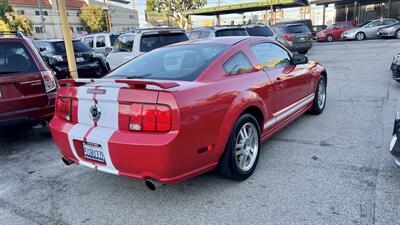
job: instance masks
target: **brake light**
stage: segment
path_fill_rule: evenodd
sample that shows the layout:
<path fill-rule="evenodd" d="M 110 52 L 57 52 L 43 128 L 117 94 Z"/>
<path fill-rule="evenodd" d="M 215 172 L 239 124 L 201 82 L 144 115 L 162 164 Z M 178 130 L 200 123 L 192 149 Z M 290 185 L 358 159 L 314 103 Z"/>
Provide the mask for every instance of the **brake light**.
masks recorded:
<path fill-rule="evenodd" d="M 50 92 L 56 90 L 57 88 L 57 83 L 55 78 L 51 71 L 42 71 L 41 73 L 43 81 L 44 81 L 45 90 L 46 92 Z"/>
<path fill-rule="evenodd" d="M 133 131 L 151 131 L 166 132 L 171 129 L 171 111 L 170 107 L 166 105 L 154 104 L 141 104 L 135 103 L 131 105 L 130 112 L 129 129 Z"/>
<path fill-rule="evenodd" d="M 288 41 L 292 41 L 293 39 L 292 35 L 288 34 L 285 34 L 284 37 L 284 39 Z"/>
<path fill-rule="evenodd" d="M 56 107 L 56 111 L 55 115 L 60 118 L 70 121 L 72 120 L 72 100 L 71 98 L 59 97 L 57 98 Z"/>

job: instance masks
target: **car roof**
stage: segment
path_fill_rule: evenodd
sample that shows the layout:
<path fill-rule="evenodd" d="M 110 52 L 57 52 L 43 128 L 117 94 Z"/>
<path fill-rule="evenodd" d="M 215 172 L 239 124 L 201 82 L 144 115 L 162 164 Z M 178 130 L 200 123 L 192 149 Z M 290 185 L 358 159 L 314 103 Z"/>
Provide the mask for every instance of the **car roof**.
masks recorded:
<path fill-rule="evenodd" d="M 246 28 L 261 27 L 269 27 L 269 25 L 265 24 L 251 24 L 247 25 L 243 25 L 242 27 Z"/>
<path fill-rule="evenodd" d="M 48 39 L 46 40 L 35 40 L 35 42 L 47 42 L 51 43 L 60 42 L 64 42 L 64 40 L 62 39 Z M 74 41 L 81 41 L 77 39 L 73 39 L 75 40 L 71 40 Z"/>
<path fill-rule="evenodd" d="M 249 39 L 253 39 L 257 37 L 245 36 L 228 36 L 226 37 L 211 38 L 199 39 L 189 40 L 184 42 L 180 42 L 170 45 L 171 46 L 177 46 L 195 44 L 222 44 L 232 46 L 240 42 Z"/>
<path fill-rule="evenodd" d="M 238 26 L 234 25 L 236 26 L 220 26 L 204 27 L 196 28 L 192 30 L 188 31 L 190 32 L 193 31 L 197 31 L 208 30 L 206 31 L 214 30 L 218 30 L 235 29 L 245 29 L 244 27 Z"/>

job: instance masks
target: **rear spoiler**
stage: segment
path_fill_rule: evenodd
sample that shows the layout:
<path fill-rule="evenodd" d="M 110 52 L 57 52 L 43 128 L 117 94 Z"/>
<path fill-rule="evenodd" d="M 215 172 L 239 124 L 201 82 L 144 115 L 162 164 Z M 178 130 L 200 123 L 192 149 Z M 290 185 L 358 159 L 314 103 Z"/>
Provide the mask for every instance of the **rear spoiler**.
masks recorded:
<path fill-rule="evenodd" d="M 168 89 L 180 86 L 177 82 L 169 81 L 163 81 L 141 80 L 128 80 L 124 79 L 124 80 L 102 79 L 95 79 L 97 80 L 91 79 L 62 79 L 64 80 L 59 80 L 59 85 L 62 86 L 76 87 L 91 83 L 122 83 L 129 85 L 130 87 L 141 88 L 146 88 L 147 85 L 151 85 L 159 87 L 163 89 Z"/>

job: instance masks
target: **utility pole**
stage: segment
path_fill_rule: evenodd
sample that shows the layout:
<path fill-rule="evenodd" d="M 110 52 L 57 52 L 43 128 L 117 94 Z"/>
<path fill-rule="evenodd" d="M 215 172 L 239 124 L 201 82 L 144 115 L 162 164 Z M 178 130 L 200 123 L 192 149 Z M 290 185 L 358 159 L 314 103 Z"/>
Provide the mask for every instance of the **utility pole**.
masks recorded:
<path fill-rule="evenodd" d="M 37 0 L 39 10 L 41 17 L 41 23 L 42 31 L 44 35 L 44 39 L 47 39 L 46 34 L 45 24 L 44 19 L 43 13 L 41 5 L 41 0 Z"/>
<path fill-rule="evenodd" d="M 107 8 L 106 12 L 107 28 L 108 32 L 111 32 L 112 30 L 111 22 L 110 9 L 108 0 L 103 0 L 105 7 Z"/>
<path fill-rule="evenodd" d="M 77 69 L 76 65 L 76 61 L 73 48 L 72 41 L 72 37 L 69 23 L 67 17 L 67 12 L 65 2 L 65 0 L 57 0 L 60 17 L 61 24 L 64 37 L 65 48 L 66 50 L 70 75 L 73 79 L 77 79 L 78 77 Z"/>

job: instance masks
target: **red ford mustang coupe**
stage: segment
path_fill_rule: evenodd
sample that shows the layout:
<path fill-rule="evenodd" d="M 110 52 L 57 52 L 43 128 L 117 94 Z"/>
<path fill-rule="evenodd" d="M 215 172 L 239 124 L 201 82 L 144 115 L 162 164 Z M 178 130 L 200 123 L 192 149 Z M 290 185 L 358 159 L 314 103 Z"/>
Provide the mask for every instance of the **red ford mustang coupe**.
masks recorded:
<path fill-rule="evenodd" d="M 243 180 L 249 177 L 255 170 L 259 156 L 261 143 L 280 129 L 307 111 L 313 114 L 319 114 L 324 110 L 326 99 L 327 74 L 324 68 L 316 62 L 309 62 L 306 56 L 293 54 L 281 45 L 267 38 L 255 37 L 227 37 L 215 39 L 207 39 L 185 42 L 158 49 L 138 57 L 113 71 L 103 79 L 93 80 L 78 79 L 60 81 L 61 86 L 56 103 L 56 114 L 50 124 L 52 135 L 63 156 L 63 160 L 67 165 L 75 163 L 104 172 L 144 180 L 149 188 L 154 189 L 157 184 L 169 184 L 180 182 L 216 168 L 221 175 L 236 180 Z"/>

